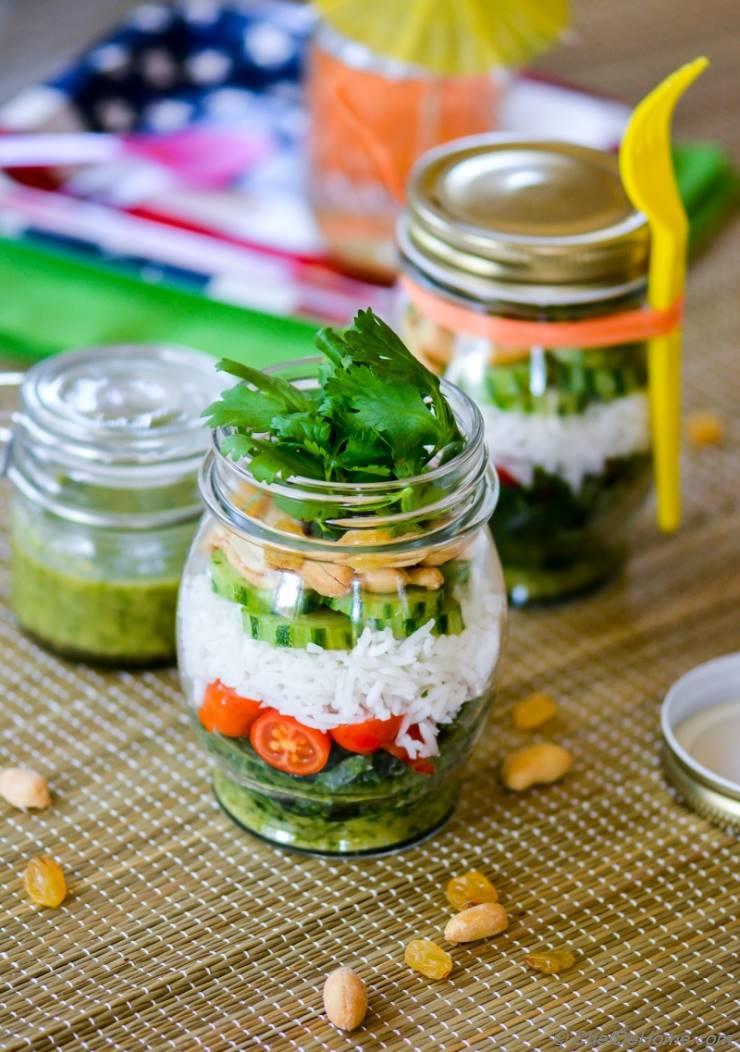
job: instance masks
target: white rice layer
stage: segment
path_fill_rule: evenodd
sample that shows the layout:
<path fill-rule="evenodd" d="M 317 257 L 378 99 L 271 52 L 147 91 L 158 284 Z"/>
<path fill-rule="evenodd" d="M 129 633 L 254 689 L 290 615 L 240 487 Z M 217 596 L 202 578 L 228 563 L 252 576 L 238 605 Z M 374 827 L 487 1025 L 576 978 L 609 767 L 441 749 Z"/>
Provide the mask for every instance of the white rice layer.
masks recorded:
<path fill-rule="evenodd" d="M 531 485 L 536 467 L 565 480 L 577 492 L 587 476 L 601 474 L 608 460 L 647 451 L 650 447 L 649 413 L 647 395 L 643 392 L 637 392 L 607 403 L 589 405 L 583 413 L 568 415 L 552 415 L 503 410 L 489 404 L 478 404 L 486 424 L 486 439 L 493 462 L 504 469 L 523 485 Z"/>
<path fill-rule="evenodd" d="M 217 679 L 238 692 L 295 718 L 307 725 L 325 731 L 339 725 L 403 715 L 404 719 L 396 741 L 413 757 L 435 755 L 438 725 L 452 722 L 463 703 L 479 696 L 487 689 L 500 650 L 505 601 L 489 588 L 470 586 L 470 595 L 461 602 L 465 626 L 461 634 L 433 636 L 430 622 L 404 640 L 395 639 L 389 629 L 375 631 L 366 628 L 351 651 L 325 650 L 313 644 L 305 649 L 279 647 L 249 638 L 243 631 L 240 605 L 214 594 L 207 571 L 184 582 L 180 600 L 181 672 L 192 685 L 197 704 L 207 684 Z M 413 740 L 407 733 L 411 724 L 419 725 L 422 741 Z"/>

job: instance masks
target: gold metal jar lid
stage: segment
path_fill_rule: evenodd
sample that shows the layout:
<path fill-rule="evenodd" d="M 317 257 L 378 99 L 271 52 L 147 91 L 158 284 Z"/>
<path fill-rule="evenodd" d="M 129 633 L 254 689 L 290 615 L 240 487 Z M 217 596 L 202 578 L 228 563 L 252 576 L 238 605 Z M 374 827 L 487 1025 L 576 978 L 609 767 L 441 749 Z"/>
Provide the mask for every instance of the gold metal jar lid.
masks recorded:
<path fill-rule="evenodd" d="M 418 271 L 456 291 L 482 299 L 508 298 L 520 302 L 575 302 L 618 293 L 644 284 L 649 255 L 649 232 L 645 217 L 633 209 L 622 187 L 615 156 L 568 142 L 528 140 L 489 134 L 451 142 L 426 154 L 413 171 L 409 187 L 407 211 L 398 230 L 401 252 Z"/>
<path fill-rule="evenodd" d="M 664 747 L 664 766 L 667 777 L 692 809 L 721 826 L 740 829 L 740 652 L 721 657 L 695 667 L 679 679 L 668 692 L 662 707 L 662 727 Z"/>

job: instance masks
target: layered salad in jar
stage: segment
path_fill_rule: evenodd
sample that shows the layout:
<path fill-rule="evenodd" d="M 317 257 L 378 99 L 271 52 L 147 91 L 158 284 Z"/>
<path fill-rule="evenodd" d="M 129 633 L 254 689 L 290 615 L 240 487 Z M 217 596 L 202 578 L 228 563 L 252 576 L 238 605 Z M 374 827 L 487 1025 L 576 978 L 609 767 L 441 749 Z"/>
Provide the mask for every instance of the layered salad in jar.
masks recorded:
<path fill-rule="evenodd" d="M 502 486 L 492 527 L 511 599 L 517 604 L 558 599 L 584 592 L 610 577 L 624 561 L 626 527 L 650 488 L 651 446 L 645 344 L 635 343 L 606 348 L 525 348 L 521 353 L 501 352 L 483 339 L 453 333 L 424 318 L 409 303 L 404 316 L 403 334 L 420 359 L 474 397 L 485 421 L 487 443 Z"/>
<path fill-rule="evenodd" d="M 455 806 L 463 763 L 481 730 L 492 696 L 492 677 L 499 655 L 505 616 L 505 590 L 497 556 L 486 527 L 495 503 L 496 483 L 487 461 L 480 415 L 470 400 L 422 366 L 385 324 L 367 310 L 344 333 L 325 329 L 316 339 L 323 356 L 262 373 L 229 361 L 221 365 L 242 380 L 209 409 L 215 449 L 204 465 L 202 488 L 209 510 L 186 568 L 179 605 L 179 667 L 195 723 L 213 760 L 215 793 L 225 810 L 242 826 L 276 843 L 322 853 L 378 852 L 411 843 L 440 826 Z"/>

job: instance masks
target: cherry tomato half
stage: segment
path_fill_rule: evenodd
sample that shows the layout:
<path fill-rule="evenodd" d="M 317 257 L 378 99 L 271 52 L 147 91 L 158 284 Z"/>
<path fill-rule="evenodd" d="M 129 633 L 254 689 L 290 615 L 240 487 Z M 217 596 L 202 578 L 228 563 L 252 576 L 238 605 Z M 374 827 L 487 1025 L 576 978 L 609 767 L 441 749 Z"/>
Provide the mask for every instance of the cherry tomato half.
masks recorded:
<path fill-rule="evenodd" d="M 434 763 L 431 759 L 423 757 L 419 757 L 412 759 L 405 748 L 394 744 L 387 744 L 383 748 L 392 755 L 403 762 L 417 773 L 422 775 L 429 776 L 433 775 L 436 769 Z M 413 725 L 408 730 L 409 736 L 416 740 L 422 740 L 417 725 Z"/>
<path fill-rule="evenodd" d="M 331 736 L 338 745 L 351 752 L 367 755 L 373 753 L 394 740 L 400 728 L 402 721 L 402 716 L 395 716 L 384 720 L 378 719 L 371 719 L 357 724 L 341 725 L 335 728 L 330 732 Z"/>
<path fill-rule="evenodd" d="M 518 487 L 520 482 L 506 469 L 497 465 L 496 468 L 496 472 L 499 478 L 501 485 L 505 487 Z"/>
<path fill-rule="evenodd" d="M 208 732 L 217 732 L 228 737 L 246 737 L 261 710 L 260 702 L 238 695 L 236 691 L 222 684 L 220 680 L 216 680 L 207 686 L 199 713 L 200 722 Z"/>
<path fill-rule="evenodd" d="M 267 709 L 259 717 L 252 727 L 249 740 L 257 753 L 266 763 L 279 770 L 294 775 L 304 776 L 318 773 L 326 764 L 330 755 L 331 740 L 328 734 L 306 726 L 289 716 L 281 715 L 276 709 Z"/>

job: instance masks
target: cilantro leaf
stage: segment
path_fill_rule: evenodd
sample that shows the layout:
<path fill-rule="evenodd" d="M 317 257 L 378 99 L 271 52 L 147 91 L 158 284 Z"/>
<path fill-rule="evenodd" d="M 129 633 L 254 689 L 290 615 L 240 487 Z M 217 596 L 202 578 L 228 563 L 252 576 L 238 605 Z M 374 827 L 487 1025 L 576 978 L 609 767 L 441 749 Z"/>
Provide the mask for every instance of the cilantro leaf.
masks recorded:
<path fill-rule="evenodd" d="M 286 443 L 297 449 L 303 449 L 320 459 L 325 458 L 331 445 L 332 437 L 332 430 L 330 422 L 315 413 L 298 413 L 275 416 L 271 425 L 275 435 Z"/>
<path fill-rule="evenodd" d="M 225 437 L 221 446 L 223 453 L 231 457 L 232 459 L 237 460 L 250 456 L 253 452 L 255 447 L 250 436 L 236 432 L 232 432 Z"/>
<path fill-rule="evenodd" d="M 217 364 L 217 369 L 239 377 L 248 382 L 259 391 L 277 401 L 282 401 L 286 408 L 292 408 L 300 411 L 304 411 L 310 408 L 313 401 L 309 394 L 281 377 L 266 373 L 230 359 L 222 359 Z"/>
<path fill-rule="evenodd" d="M 221 400 L 208 407 L 204 413 L 211 427 L 233 427 L 260 433 L 268 432 L 275 417 L 286 410 L 283 402 L 257 391 L 252 390 L 241 385 L 238 385 L 222 393 Z"/>
<path fill-rule="evenodd" d="M 269 432 L 274 416 L 286 413 L 311 409 L 312 401 L 307 394 L 280 377 L 275 377 L 237 362 L 225 359 L 216 364 L 219 370 L 228 372 L 246 381 L 249 385 L 240 384 L 224 392 L 219 400 L 208 407 L 203 413 L 211 427 L 234 427 L 254 432 Z"/>
<path fill-rule="evenodd" d="M 352 325 L 344 330 L 326 328 L 317 333 L 316 342 L 323 355 L 316 389 L 300 389 L 284 379 L 226 359 L 218 366 L 241 381 L 204 412 L 211 425 L 228 431 L 222 443 L 223 452 L 236 459 L 250 457 L 250 470 L 260 482 L 301 476 L 356 484 L 381 479 L 401 479 L 423 472 L 431 462 L 445 462 L 462 448 L 463 440 L 438 378 L 417 361 L 397 335 L 370 310 L 358 312 Z M 312 507 L 303 509 L 305 518 L 317 522 L 321 529 L 331 507 L 312 502 Z M 389 494 L 380 501 L 397 500 Z"/>
<path fill-rule="evenodd" d="M 381 438 L 388 446 L 401 476 L 407 476 L 421 470 L 439 441 L 439 431 L 437 423 L 424 402 L 418 388 L 408 383 L 389 384 L 384 377 L 365 367 L 358 367 L 327 382 L 328 391 L 341 383 L 343 389 L 349 393 L 355 416 L 361 427 Z"/>
<path fill-rule="evenodd" d="M 252 438 L 251 442 L 254 450 L 249 466 L 250 473 L 259 481 L 273 482 L 279 479 L 283 481 L 296 476 L 307 477 L 320 477 L 321 464 L 318 460 L 308 454 L 289 449 L 276 443 Z"/>

